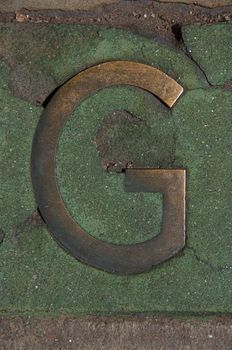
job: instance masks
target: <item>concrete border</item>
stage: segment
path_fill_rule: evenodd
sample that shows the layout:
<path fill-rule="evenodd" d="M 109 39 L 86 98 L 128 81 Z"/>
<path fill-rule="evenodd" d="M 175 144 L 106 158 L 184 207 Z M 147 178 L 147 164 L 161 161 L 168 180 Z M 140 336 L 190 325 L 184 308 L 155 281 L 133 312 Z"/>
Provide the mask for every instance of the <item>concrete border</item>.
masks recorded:
<path fill-rule="evenodd" d="M 112 350 L 161 350 L 188 350 L 193 349 L 200 350 L 231 350 L 232 338 L 232 318 L 214 318 L 202 320 L 195 319 L 189 320 L 180 320 L 162 316 L 158 317 L 152 317 L 132 316 L 130 317 L 109 318 L 101 317 L 87 317 L 78 319 L 68 318 L 41 319 L 31 318 L 2 318 L 0 321 L 1 332 L 0 337 L 0 348 L 5 350 L 28 349 L 38 350 L 51 349 Z"/>

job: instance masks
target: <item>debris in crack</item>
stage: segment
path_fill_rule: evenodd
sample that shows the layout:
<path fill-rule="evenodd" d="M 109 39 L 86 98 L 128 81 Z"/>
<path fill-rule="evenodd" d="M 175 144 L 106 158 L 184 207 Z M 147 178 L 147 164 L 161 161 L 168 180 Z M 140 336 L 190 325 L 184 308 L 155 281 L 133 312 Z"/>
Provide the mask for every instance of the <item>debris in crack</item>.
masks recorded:
<path fill-rule="evenodd" d="M 176 39 L 172 29 L 173 25 L 184 25 L 196 23 L 211 23 L 226 22 L 231 19 L 231 12 L 232 6 L 228 6 L 211 9 L 194 4 L 189 4 L 168 2 L 164 3 L 155 1 L 150 2 L 134 1 L 125 1 L 98 7 L 94 9 L 82 11 L 78 10 L 74 11 L 50 10 L 36 10 L 22 9 L 16 12 L 16 21 L 20 22 L 47 23 L 65 23 L 88 24 L 95 24 L 103 26 L 109 26 L 117 28 L 128 28 L 142 34 L 157 35 L 169 40 L 175 45 Z"/>
<path fill-rule="evenodd" d="M 181 26 L 179 23 L 177 23 L 172 26 L 172 31 L 175 37 L 178 42 L 182 42 L 183 40 Z"/>

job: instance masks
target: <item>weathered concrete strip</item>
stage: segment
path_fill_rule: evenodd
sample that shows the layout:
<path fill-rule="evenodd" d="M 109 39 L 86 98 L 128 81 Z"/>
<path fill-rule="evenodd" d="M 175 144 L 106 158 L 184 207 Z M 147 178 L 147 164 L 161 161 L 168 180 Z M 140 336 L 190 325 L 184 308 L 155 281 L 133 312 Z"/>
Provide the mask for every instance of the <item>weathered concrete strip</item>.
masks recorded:
<path fill-rule="evenodd" d="M 10 1 L 6 0 L 2 0 L 0 6 L 0 11 L 16 11 L 21 8 L 42 9 L 50 9 L 73 10 L 88 10 L 101 5 L 109 4 L 117 2 L 123 2 L 120 0 L 84 0 L 86 1 L 80 0 L 71 0 L 67 1 L 63 0 L 58 0 L 54 1 L 48 0 L 12 0 Z"/>
<path fill-rule="evenodd" d="M 92 318 L 75 319 L 71 318 L 44 319 L 26 318 L 4 319 L 0 321 L 1 330 L 0 339 L 0 347 L 5 350 L 28 349 L 38 350 L 51 349 L 74 350 L 78 349 L 85 350 L 191 350 L 216 350 L 220 349 L 227 350 L 231 350 L 232 336 L 232 320 L 229 318 L 215 318 L 207 320 L 198 320 L 194 319 L 190 321 L 182 320 L 174 320 L 169 317 L 154 317 Z"/>

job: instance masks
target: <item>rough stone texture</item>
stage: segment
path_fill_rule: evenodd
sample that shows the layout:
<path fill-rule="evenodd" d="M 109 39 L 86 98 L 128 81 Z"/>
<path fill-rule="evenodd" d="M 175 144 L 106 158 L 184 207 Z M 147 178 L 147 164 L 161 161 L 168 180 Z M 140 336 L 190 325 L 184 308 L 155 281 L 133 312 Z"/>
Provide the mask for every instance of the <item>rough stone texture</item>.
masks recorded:
<path fill-rule="evenodd" d="M 232 336 L 231 328 L 232 324 L 231 319 L 223 318 L 207 319 L 199 321 L 194 319 L 190 321 L 182 320 L 174 320 L 170 318 L 160 316 L 159 318 L 153 317 L 101 318 L 90 318 L 76 319 L 68 318 L 46 319 L 32 319 L 28 318 L 4 319 L 0 322 L 1 329 L 0 340 L 0 348 L 6 350 L 30 349 L 37 350 L 67 350 L 74 350 L 78 349 L 85 350 L 189 350 L 216 350 L 220 349 L 227 350 L 231 350 Z"/>
<path fill-rule="evenodd" d="M 170 3 L 178 3 L 191 4 L 195 4 L 210 8 L 221 7 L 225 6 L 230 5 L 232 4 L 232 1 L 230 0 L 194 0 L 158 0 L 159 2 Z"/>
<path fill-rule="evenodd" d="M 231 197 L 231 171 L 232 167 L 231 152 L 231 114 L 232 92 L 218 89 L 203 90 L 199 89 L 187 93 L 184 98 L 180 100 L 173 112 L 173 116 L 176 126 L 177 144 L 176 159 L 178 163 L 188 169 L 188 223 L 187 228 L 188 240 L 187 244 L 189 248 L 193 248 L 195 253 L 202 262 L 208 263 L 213 269 L 224 270 L 232 270 L 232 259 L 231 252 L 232 238 L 230 233 L 232 228 L 231 213 L 232 202 Z"/>
<path fill-rule="evenodd" d="M 4 231 L 8 230 L 18 223 L 23 221 L 35 210 L 36 206 L 33 196 L 30 179 L 30 152 L 33 134 L 42 108 L 33 106 L 31 103 L 17 99 L 9 93 L 8 84 L 8 79 L 9 69 L 1 60 L 0 65 L 0 79 L 1 83 L 0 88 L 0 149 L 0 164 L 1 162 L 0 173 L 1 182 L 0 191 L 0 210 L 1 216 L 0 229 Z"/>
<path fill-rule="evenodd" d="M 0 11 L 16 11 L 22 8 L 33 9 L 50 9 L 73 10 L 89 10 L 101 6 L 108 4 L 115 3 L 122 3 L 125 1 L 121 0 L 71 0 L 67 1 L 63 0 L 55 0 L 57 1 L 46 0 L 1 0 Z M 154 1 L 154 0 L 150 2 L 176 3 L 191 4 L 195 4 L 210 8 L 221 7 L 232 4 L 232 0 L 194 0 L 196 1 L 190 0 L 162 0 Z M 127 1 L 132 3 L 134 1 Z"/>
<path fill-rule="evenodd" d="M 181 83 L 187 88 L 197 88 L 205 85 L 197 78 L 201 73 L 193 63 L 186 56 L 183 52 L 171 48 L 165 44 L 161 45 L 160 40 L 152 40 L 132 33 L 127 31 L 99 27 L 95 26 L 68 25 L 46 25 L 32 24 L 29 26 L 26 24 L 2 24 L 0 27 L 0 54 L 5 60 L 11 68 L 10 85 L 13 94 L 28 100 L 35 104 L 42 103 L 48 95 L 57 87 L 84 68 L 100 62 L 119 59 L 131 60 L 135 59 L 140 62 L 151 64 L 161 69 L 178 81 L 181 79 Z"/>
<path fill-rule="evenodd" d="M 179 42 L 175 39 L 180 39 L 180 30 L 181 26 L 196 23 L 203 24 L 223 22 L 227 22 L 232 20 L 232 5 L 223 7 L 219 7 L 211 9 L 199 5 L 179 3 L 168 3 L 149 1 L 124 1 L 102 6 L 89 10 L 64 11 L 56 9 L 45 10 L 43 9 L 37 10 L 23 9 L 10 13 L 13 19 L 15 15 L 15 21 L 22 23 L 55 23 L 96 24 L 101 26 L 105 26 L 117 28 L 127 29 L 134 32 L 147 35 L 158 36 L 170 41 L 172 45 L 179 46 Z M 7 16 L 4 13 L 0 14 L 0 21 L 5 21 Z"/>
<path fill-rule="evenodd" d="M 218 25 L 199 26 L 201 27 L 193 26 L 183 27 L 183 38 L 189 52 L 195 61 L 199 64 L 206 75 L 210 84 L 214 85 L 217 84 L 222 84 L 232 79 L 232 59 L 231 61 L 232 53 L 232 24 L 216 24 Z"/>
<path fill-rule="evenodd" d="M 122 87 L 106 89 L 90 97 L 79 106 L 66 124 L 61 137 L 57 155 L 58 184 L 63 198 L 75 218 L 96 237 L 116 242 L 133 242 L 148 238 L 159 230 L 161 203 L 159 196 L 137 196 L 124 193 L 122 174 L 107 172 L 103 169 L 101 156 L 96 147 L 98 131 L 106 125 L 113 135 L 106 140 L 110 145 L 121 144 L 116 153 L 107 153 L 109 159 L 120 160 L 125 149 L 130 161 L 138 165 L 184 167 L 188 169 L 188 201 L 187 246 L 181 255 L 147 273 L 134 276 L 116 276 L 99 271 L 78 262 L 59 248 L 35 214 L 23 223 L 24 213 L 17 220 L 16 234 L 12 234 L 12 214 L 24 193 L 12 192 L 14 207 L 8 216 L 4 238 L 0 246 L 1 259 L 0 310 L 3 315 L 58 315 L 152 313 L 163 311 L 177 313 L 232 313 L 231 225 L 231 158 L 231 114 L 232 92 L 210 87 L 196 63 L 182 52 L 172 48 L 154 38 L 148 39 L 125 31 L 82 26 L 55 26 L 33 25 L 25 31 L 25 25 L 2 25 L 0 29 L 1 54 L 13 73 L 21 66 L 30 77 L 39 76 L 42 81 L 38 86 L 43 87 L 49 76 L 57 86 L 86 66 L 112 59 L 131 59 L 157 66 L 184 85 L 185 93 L 170 112 L 156 98 L 138 89 Z M 13 130 L 7 128 L 19 136 L 25 148 L 18 149 L 17 162 L 26 159 L 26 168 L 22 166 L 23 183 L 29 188 L 29 197 L 24 197 L 28 210 L 33 211 L 29 174 L 29 158 L 31 139 L 40 109 L 33 107 L 28 103 L 10 95 L 7 85 L 8 69 L 2 62 L 2 96 L 9 95 L 11 105 L 21 105 L 26 130 L 25 134 L 20 134 L 21 123 Z M 17 76 L 19 89 L 14 90 L 10 82 L 11 92 L 37 104 L 43 93 L 43 88 L 38 89 L 35 97 L 33 89 L 37 82 L 27 78 L 24 89 L 20 90 L 20 81 L 24 82 L 22 74 Z M 109 125 L 107 117 L 112 110 L 125 110 L 146 125 L 143 129 L 136 121 L 131 129 L 122 117 Z M 138 224 L 134 219 L 139 218 L 142 204 L 150 211 L 149 204 L 157 214 L 151 217 L 152 228 L 149 227 L 145 211 L 141 216 L 149 229 L 136 231 Z M 16 183 L 11 178 L 19 173 L 14 171 L 4 178 L 8 188 Z M 27 120 L 27 107 L 32 108 L 31 127 Z M 11 108 L 5 111 L 6 122 L 12 121 Z M 5 170 L 11 166 L 11 157 L 6 157 Z M 10 153 L 10 144 L 16 144 L 6 137 L 7 143 L 6 149 Z M 135 199 L 135 214 L 132 214 L 130 203 Z M 151 151 L 142 156 L 143 149 Z M 7 201 L 5 192 L 3 202 Z"/>
<path fill-rule="evenodd" d="M 91 9 L 98 6 L 112 3 L 116 2 L 120 2 L 120 0 L 68 0 L 70 1 L 62 0 L 9 0 L 1 0 L 0 11 L 14 11 L 18 10 L 22 8 L 43 9 L 50 9 L 73 10 L 86 10 Z"/>

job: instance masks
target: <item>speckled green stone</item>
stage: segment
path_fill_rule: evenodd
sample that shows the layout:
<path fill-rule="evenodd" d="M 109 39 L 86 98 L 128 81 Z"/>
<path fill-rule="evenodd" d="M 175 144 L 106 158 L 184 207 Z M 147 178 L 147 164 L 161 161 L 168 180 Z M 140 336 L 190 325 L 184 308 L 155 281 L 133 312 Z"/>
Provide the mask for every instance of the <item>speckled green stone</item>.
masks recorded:
<path fill-rule="evenodd" d="M 228 269 L 232 270 L 232 256 L 231 252 L 232 242 L 232 178 L 231 174 L 232 166 L 232 159 L 231 155 L 232 149 L 232 91 L 226 91 L 219 89 L 200 90 L 189 91 L 179 102 L 173 110 L 173 116 L 176 125 L 177 143 L 177 163 L 187 168 L 188 173 L 187 184 L 187 245 L 195 250 L 197 256 L 203 261 L 216 269 Z"/>
<path fill-rule="evenodd" d="M 200 66 L 206 75 L 210 83 L 214 85 L 222 84 L 231 80 L 232 78 L 232 23 L 222 23 L 221 24 L 207 25 L 203 25 L 199 26 L 195 25 L 183 27 L 182 31 L 183 33 L 183 38 L 188 50 L 194 59 Z"/>
<path fill-rule="evenodd" d="M 63 129 L 58 148 L 56 162 L 57 181 L 62 197 L 72 216 L 93 236 L 115 243 L 133 243 L 148 239 L 159 232 L 163 198 L 158 194 L 137 194 L 125 193 L 123 189 L 123 174 L 104 172 L 96 146 L 96 132 L 112 110 L 125 110 L 141 120 L 130 127 L 120 121 L 118 125 L 118 148 L 112 152 L 112 157 L 130 154 L 136 164 L 143 166 L 183 167 L 187 169 L 187 244 L 182 254 L 146 273 L 132 276 L 118 276 L 106 273 L 78 262 L 61 249 L 49 234 L 44 226 L 32 226 L 30 222 L 22 223 L 35 207 L 33 200 L 30 177 L 30 150 L 32 137 L 41 109 L 12 96 L 8 87 L 8 69 L 1 63 L 0 116 L 4 122 L 1 126 L 1 152 L 4 156 L 0 193 L 3 199 L 1 210 L 6 235 L 0 246 L 0 310 L 3 315 L 50 315 L 115 314 L 169 312 L 176 314 L 232 313 L 232 288 L 231 223 L 232 193 L 231 172 L 232 92 L 217 88 L 208 88 L 196 65 L 182 52 L 178 52 L 155 39 L 144 38 L 125 31 L 82 26 L 32 26 L 27 31 L 24 26 L 2 25 L 0 31 L 1 49 L 24 67 L 29 77 L 32 71 L 42 78 L 50 76 L 58 85 L 87 65 L 111 59 L 132 59 L 159 67 L 182 83 L 186 91 L 170 111 L 154 97 L 144 91 L 130 87 L 117 87 L 104 90 L 90 97 L 75 110 Z M 23 97 L 35 102 L 38 94 L 29 93 L 34 81 L 27 86 Z M 12 228 L 18 222 L 17 237 L 12 238 Z M 28 38 L 28 49 L 22 48 L 21 43 Z M 188 35 L 198 30 L 190 27 Z M 10 155 L 10 148 L 14 149 L 14 157 Z M 19 211 L 19 205 L 24 206 L 23 211 Z M 12 165 L 18 165 L 16 172 Z"/>
<path fill-rule="evenodd" d="M 59 25 L 21 24 L 0 24 L 0 55 L 6 58 L 12 68 L 10 85 L 16 95 L 28 99 L 35 103 L 40 102 L 56 87 L 64 82 L 75 74 L 89 66 L 99 63 L 112 60 L 132 60 L 144 63 L 150 64 L 162 70 L 184 85 L 185 88 L 195 88 L 204 86 L 205 82 L 198 79 L 201 74 L 195 65 L 188 59 L 184 53 L 168 46 L 157 39 L 151 39 L 140 36 L 128 31 L 93 26 L 69 25 Z"/>

